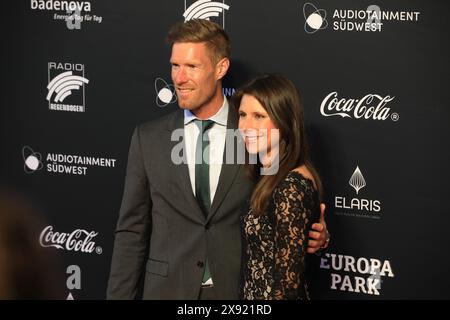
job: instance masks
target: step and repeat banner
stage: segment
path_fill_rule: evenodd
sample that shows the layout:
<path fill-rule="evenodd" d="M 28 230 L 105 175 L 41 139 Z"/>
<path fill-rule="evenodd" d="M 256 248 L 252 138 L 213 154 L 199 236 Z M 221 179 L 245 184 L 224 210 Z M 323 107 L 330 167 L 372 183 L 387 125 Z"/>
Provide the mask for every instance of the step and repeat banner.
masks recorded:
<path fill-rule="evenodd" d="M 326 195 L 326 219 L 332 238 L 329 250 L 321 257 L 314 257 L 311 279 L 313 299 L 450 299 L 448 234 L 450 226 L 450 213 L 448 204 L 450 113 L 448 95 L 450 84 L 448 1 L 378 0 L 301 1 L 297 0 L 160 0 L 87 0 L 83 1 L 9 0 L 2 7 L 2 37 L 1 176 L 3 184 L 24 194 L 43 215 L 45 224 L 39 231 L 39 246 L 57 255 L 62 264 L 64 296 L 70 299 L 104 299 L 113 245 L 113 235 L 121 202 L 129 144 L 134 127 L 139 123 L 158 118 L 178 108 L 170 73 L 170 46 L 164 41 L 168 30 L 175 22 L 197 18 L 208 18 L 222 25 L 232 40 L 232 67 L 224 82 L 223 92 L 228 97 L 249 78 L 263 72 L 283 73 L 293 80 L 302 94 L 308 133 L 314 160 L 323 178 Z"/>

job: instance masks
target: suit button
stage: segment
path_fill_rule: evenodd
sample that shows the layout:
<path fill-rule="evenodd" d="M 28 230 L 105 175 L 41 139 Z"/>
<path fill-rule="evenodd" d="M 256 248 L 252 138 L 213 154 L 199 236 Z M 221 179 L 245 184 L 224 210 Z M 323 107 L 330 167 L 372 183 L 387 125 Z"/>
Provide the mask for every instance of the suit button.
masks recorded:
<path fill-rule="evenodd" d="M 205 228 L 207 231 L 210 227 L 210 225 L 208 223 L 206 226 L 205 224 Z"/>
<path fill-rule="evenodd" d="M 199 268 L 203 268 L 204 264 L 202 261 L 198 261 L 197 264 L 197 265 Z"/>

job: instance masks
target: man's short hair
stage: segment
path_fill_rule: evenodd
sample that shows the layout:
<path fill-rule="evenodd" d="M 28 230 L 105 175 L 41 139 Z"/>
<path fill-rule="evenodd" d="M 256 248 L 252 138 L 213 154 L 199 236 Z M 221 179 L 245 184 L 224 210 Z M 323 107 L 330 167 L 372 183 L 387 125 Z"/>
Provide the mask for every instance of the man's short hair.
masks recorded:
<path fill-rule="evenodd" d="M 204 42 L 208 48 L 211 54 L 211 61 L 215 64 L 224 58 L 230 58 L 231 48 L 229 37 L 223 29 L 217 24 L 208 20 L 200 19 L 195 19 L 185 22 L 181 22 L 174 25 L 169 31 L 167 38 L 167 40 L 170 44 L 186 42 L 200 43 Z"/>

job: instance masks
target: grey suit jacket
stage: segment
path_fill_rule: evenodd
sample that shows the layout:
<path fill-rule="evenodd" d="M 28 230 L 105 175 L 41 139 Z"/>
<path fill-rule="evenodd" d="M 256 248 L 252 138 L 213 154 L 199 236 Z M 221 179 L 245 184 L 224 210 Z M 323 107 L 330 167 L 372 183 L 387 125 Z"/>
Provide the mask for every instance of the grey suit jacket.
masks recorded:
<path fill-rule="evenodd" d="M 253 185 L 246 177 L 242 165 L 236 164 L 223 164 L 216 193 L 208 217 L 204 216 L 193 194 L 187 164 L 174 164 L 171 160 L 172 149 L 181 141 L 171 141 L 171 134 L 176 129 L 183 129 L 183 111 L 179 110 L 160 119 L 143 124 L 135 129 L 130 146 L 123 198 L 116 230 L 113 254 L 107 292 L 107 299 L 133 299 L 140 298 L 140 287 L 143 299 L 198 299 L 206 257 L 208 259 L 213 280 L 215 293 L 218 299 L 238 299 L 241 257 L 241 239 L 239 223 L 240 216 L 246 208 L 246 203 L 252 191 Z M 227 128 L 237 128 L 237 116 L 230 106 Z"/>

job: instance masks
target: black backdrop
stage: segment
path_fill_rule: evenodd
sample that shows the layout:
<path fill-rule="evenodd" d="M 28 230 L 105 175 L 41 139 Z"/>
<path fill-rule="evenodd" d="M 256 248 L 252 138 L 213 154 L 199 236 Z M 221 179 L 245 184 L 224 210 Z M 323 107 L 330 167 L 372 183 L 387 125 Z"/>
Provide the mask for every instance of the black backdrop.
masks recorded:
<path fill-rule="evenodd" d="M 450 268 L 447 233 L 450 225 L 450 213 L 447 204 L 450 154 L 448 146 L 450 111 L 447 97 L 449 86 L 449 6 L 447 1 L 368 1 L 230 0 L 218 1 L 228 6 L 211 19 L 223 25 L 232 40 L 232 68 L 224 83 L 227 96 L 250 77 L 261 72 L 282 72 L 294 81 L 303 95 L 307 128 L 315 162 L 323 177 L 326 191 L 326 219 L 332 235 L 332 243 L 327 255 L 314 261 L 313 284 L 314 297 L 332 299 L 449 299 L 450 280 L 447 273 Z M 61 256 L 67 278 L 67 296 L 76 299 L 104 299 L 113 242 L 113 233 L 121 200 L 129 141 L 135 124 L 157 118 L 177 108 L 171 85 L 169 60 L 170 48 L 165 42 L 165 35 L 171 25 L 183 19 L 183 12 L 195 1 L 175 0 L 154 1 L 134 0 L 47 1 L 11 0 L 2 5 L 2 34 L 1 177 L 4 184 L 20 190 L 36 203 L 54 232 L 73 234 L 74 239 L 85 241 L 82 251 L 71 247 L 69 241 L 52 241 L 46 232 L 40 244 Z M 88 80 L 74 87 L 62 102 L 56 102 L 56 92 L 47 100 L 51 80 L 60 74 L 69 71 Z M 62 20 L 66 5 L 82 5 L 83 11 L 74 14 L 85 20 L 78 24 Z M 356 31 L 370 18 L 365 10 L 372 5 L 373 31 Z M 56 104 L 58 108 L 83 108 L 84 112 L 51 110 Z"/>

